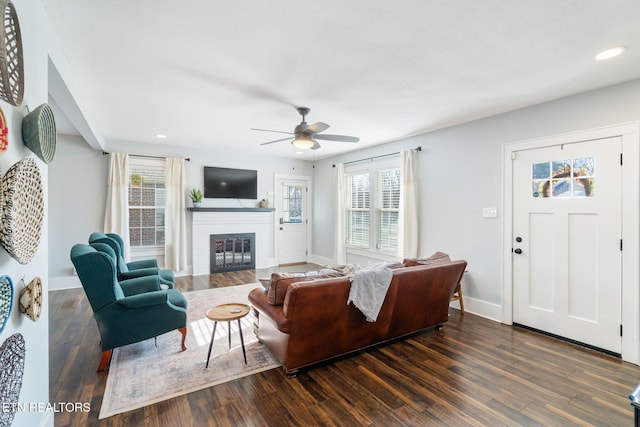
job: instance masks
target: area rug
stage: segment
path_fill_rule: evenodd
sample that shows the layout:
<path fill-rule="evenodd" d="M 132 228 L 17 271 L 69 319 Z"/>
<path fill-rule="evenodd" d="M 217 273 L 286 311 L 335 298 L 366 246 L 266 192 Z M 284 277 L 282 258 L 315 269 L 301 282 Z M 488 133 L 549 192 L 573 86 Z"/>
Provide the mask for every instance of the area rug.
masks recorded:
<path fill-rule="evenodd" d="M 258 342 L 253 332 L 253 317 L 252 312 L 241 320 L 248 364 L 244 363 L 237 321 L 231 322 L 231 350 L 229 346 L 227 322 L 218 322 L 208 370 L 204 368 L 214 323 L 206 318 L 205 312 L 214 305 L 236 302 L 248 303 L 247 297 L 249 292 L 261 284 L 250 284 L 183 293 L 188 303 L 188 331 L 185 352 L 180 351 L 181 334 L 176 330 L 157 337 L 157 344 L 152 339 L 123 347 L 114 350 L 99 416 L 99 420 L 192 392 L 280 366 L 267 348 Z"/>

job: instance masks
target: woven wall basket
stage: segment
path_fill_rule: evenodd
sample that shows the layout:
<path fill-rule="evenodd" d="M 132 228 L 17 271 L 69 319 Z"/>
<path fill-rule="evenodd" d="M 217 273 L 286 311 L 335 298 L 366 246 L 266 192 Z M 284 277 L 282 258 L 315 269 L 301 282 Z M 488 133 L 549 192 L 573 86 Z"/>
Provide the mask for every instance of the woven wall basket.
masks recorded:
<path fill-rule="evenodd" d="M 24 338 L 21 334 L 17 333 L 10 336 L 0 347 L 0 402 L 2 402 L 3 409 L 0 413 L 0 426 L 11 426 L 18 408 L 19 395 L 21 390 L 24 370 L 26 349 Z"/>
<path fill-rule="evenodd" d="M 13 284 L 9 276 L 1 276 L 0 279 L 0 334 L 4 328 L 8 321 L 9 317 L 11 313 L 13 301 L 13 292 L 14 294 Z"/>
<path fill-rule="evenodd" d="M 0 155 L 4 154 L 7 149 L 9 144 L 8 135 L 8 126 L 6 118 L 1 108 L 0 109 Z"/>
<path fill-rule="evenodd" d="M 25 116 L 22 122 L 22 135 L 25 145 L 41 159 L 48 164 L 53 160 L 55 154 L 56 144 L 56 129 L 54 115 L 52 110 L 48 104 L 43 104 Z"/>
<path fill-rule="evenodd" d="M 35 277 L 29 284 L 20 291 L 19 300 L 19 310 L 30 318 L 31 320 L 36 321 L 39 319 L 42 309 L 42 304 L 43 296 L 41 279 L 39 277 Z"/>
<path fill-rule="evenodd" d="M 22 104 L 24 90 L 24 73 L 22 45 L 19 21 L 14 6 L 10 0 L 0 0 L 0 10 L 2 14 L 3 24 L 0 28 L 0 98 L 15 106 Z"/>
<path fill-rule="evenodd" d="M 23 265 L 30 262 L 35 254 L 39 245 L 44 214 L 43 192 L 40 173 L 35 160 L 31 157 L 27 157 L 11 166 L 2 179 L 2 190 L 4 201 L 0 223 L 0 242 L 10 255 Z"/>

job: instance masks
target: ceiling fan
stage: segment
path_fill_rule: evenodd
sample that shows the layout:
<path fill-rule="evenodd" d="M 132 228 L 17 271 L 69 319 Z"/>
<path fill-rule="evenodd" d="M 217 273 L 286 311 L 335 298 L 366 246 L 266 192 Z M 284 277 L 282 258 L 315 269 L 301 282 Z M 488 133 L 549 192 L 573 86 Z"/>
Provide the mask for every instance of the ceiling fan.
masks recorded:
<path fill-rule="evenodd" d="M 260 145 L 265 145 L 288 140 L 292 140 L 291 144 L 300 149 L 310 149 L 315 150 L 321 147 L 315 139 L 354 143 L 359 141 L 359 137 L 341 135 L 319 134 L 330 127 L 327 123 L 319 122 L 309 125 L 304 121 L 310 110 L 308 107 L 296 107 L 297 111 L 302 117 L 301 123 L 296 126 L 293 132 L 264 129 L 260 129 L 252 128 L 252 130 L 270 132 L 274 132 L 288 134 L 292 136 L 263 143 Z"/>

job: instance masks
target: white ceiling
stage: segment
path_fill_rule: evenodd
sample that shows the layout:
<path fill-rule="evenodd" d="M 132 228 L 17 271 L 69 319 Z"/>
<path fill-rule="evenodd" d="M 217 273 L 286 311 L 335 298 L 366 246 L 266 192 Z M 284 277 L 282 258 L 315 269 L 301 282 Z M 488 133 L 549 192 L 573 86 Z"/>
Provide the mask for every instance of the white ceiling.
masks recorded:
<path fill-rule="evenodd" d="M 307 123 L 321 121 L 332 125 L 326 133 L 360 136 L 359 144 L 321 141 L 322 149 L 305 153 L 305 158 L 319 158 L 409 136 L 640 77 L 640 0 L 404 0 L 396 1 L 370 0 L 245 0 L 231 1 L 201 0 L 113 0 L 109 1 L 43 0 L 82 98 L 82 104 L 104 140 L 132 141 L 229 150 L 246 150 L 259 155 L 295 156 L 288 141 L 260 147 L 260 143 L 286 135 L 253 131 L 250 127 L 290 131 L 301 121 L 293 106 L 311 107 Z M 604 49 L 620 45 L 628 47 L 623 56 L 604 62 L 594 61 L 594 55 Z M 154 138 L 157 132 L 169 135 L 165 141 Z"/>

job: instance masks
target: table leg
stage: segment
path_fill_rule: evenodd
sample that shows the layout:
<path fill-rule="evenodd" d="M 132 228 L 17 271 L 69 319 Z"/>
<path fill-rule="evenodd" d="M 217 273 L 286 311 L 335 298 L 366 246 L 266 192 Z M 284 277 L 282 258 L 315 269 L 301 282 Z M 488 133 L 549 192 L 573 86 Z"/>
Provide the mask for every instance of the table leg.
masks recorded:
<path fill-rule="evenodd" d="M 217 325 L 217 321 L 215 321 L 214 324 L 214 326 L 211 338 L 210 347 L 209 345 L 207 360 L 205 369 L 207 369 L 209 364 L 210 355 L 211 353 Z"/>
<path fill-rule="evenodd" d="M 244 359 L 245 364 L 247 364 L 247 361 L 245 348 L 244 343 L 242 330 L 241 321 L 242 320 L 238 319 L 238 323 L 240 336 L 242 348 Z"/>

